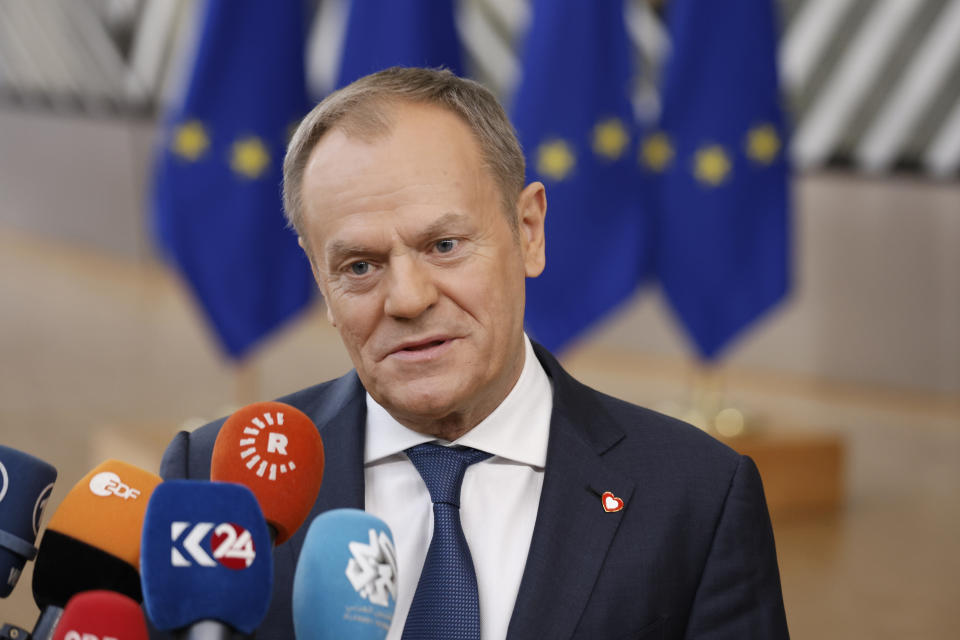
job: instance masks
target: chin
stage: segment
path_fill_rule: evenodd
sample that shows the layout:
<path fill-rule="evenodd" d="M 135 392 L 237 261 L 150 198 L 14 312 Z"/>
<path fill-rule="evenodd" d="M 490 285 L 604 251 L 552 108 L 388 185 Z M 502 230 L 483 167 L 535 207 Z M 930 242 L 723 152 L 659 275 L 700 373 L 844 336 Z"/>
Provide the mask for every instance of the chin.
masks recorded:
<path fill-rule="evenodd" d="M 449 393 L 428 384 L 426 389 L 398 389 L 394 387 L 393 392 L 384 395 L 383 406 L 393 413 L 403 416 L 409 420 L 417 420 L 434 421 L 439 420 L 458 412 L 463 403 L 459 400 L 459 394 Z"/>

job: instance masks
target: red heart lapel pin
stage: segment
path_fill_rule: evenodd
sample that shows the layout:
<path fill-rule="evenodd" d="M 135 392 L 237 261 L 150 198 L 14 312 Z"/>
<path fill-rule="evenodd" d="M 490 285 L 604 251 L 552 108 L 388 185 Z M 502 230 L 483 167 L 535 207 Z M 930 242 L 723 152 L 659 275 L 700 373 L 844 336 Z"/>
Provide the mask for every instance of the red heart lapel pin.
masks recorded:
<path fill-rule="evenodd" d="M 623 500 L 617 497 L 612 492 L 609 491 L 602 493 L 601 498 L 603 508 L 607 513 L 616 512 L 622 510 L 624 506 Z"/>

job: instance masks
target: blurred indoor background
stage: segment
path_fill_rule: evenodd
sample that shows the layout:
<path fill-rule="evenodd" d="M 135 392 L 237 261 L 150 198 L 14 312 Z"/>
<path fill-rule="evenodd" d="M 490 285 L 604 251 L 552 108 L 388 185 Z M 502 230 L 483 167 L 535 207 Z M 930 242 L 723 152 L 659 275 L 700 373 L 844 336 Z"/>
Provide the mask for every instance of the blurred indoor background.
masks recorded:
<path fill-rule="evenodd" d="M 790 135 L 792 275 L 786 297 L 735 338 L 710 364 L 703 363 L 654 280 L 571 340 L 562 358 L 576 376 L 601 390 L 699 423 L 758 458 L 774 519 L 789 626 L 795 638 L 949 638 L 960 628 L 960 253 L 960 0 L 779 0 L 778 63 Z M 178 429 L 191 428 L 255 400 L 266 399 L 342 374 L 352 366 L 318 299 L 236 359 L 226 355 L 180 272 L 161 259 L 151 221 L 151 186 L 165 109 L 180 98 L 197 37 L 200 4 L 184 0 L 0 0 L 0 442 L 54 463 L 60 474 L 46 518 L 74 483 L 99 462 L 113 457 L 156 471 L 164 446 Z M 522 43 L 533 19 L 532 0 L 459 0 L 455 15 L 467 72 L 510 103 L 523 80 Z M 661 105 L 661 76 L 673 43 L 666 19 L 672 2 L 627 1 L 624 20 L 637 73 L 631 96 L 638 120 L 656 121 Z M 306 71 L 310 93 L 318 99 L 336 85 L 350 1 L 324 0 L 310 4 Z M 28 567 L 11 599 L 0 600 L 0 620 L 30 627 L 36 619 Z M 720 408 L 735 408 L 746 429 L 714 421 Z"/>

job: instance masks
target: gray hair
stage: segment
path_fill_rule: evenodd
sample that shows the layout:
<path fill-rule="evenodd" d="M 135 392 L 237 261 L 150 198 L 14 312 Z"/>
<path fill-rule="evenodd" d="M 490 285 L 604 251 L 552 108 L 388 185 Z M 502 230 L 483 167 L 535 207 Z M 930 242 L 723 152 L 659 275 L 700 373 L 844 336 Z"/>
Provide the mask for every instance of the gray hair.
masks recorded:
<path fill-rule="evenodd" d="M 283 197 L 285 214 L 289 224 L 303 237 L 303 206 L 302 191 L 303 175 L 311 153 L 323 136 L 333 127 L 338 127 L 350 136 L 371 140 L 388 134 L 391 127 L 391 107 L 403 102 L 433 104 L 444 108 L 459 116 L 471 129 L 479 145 L 482 159 L 498 186 L 504 211 L 514 232 L 519 228 L 514 207 L 525 182 L 525 160 L 514 129 L 497 99 L 489 90 L 477 82 L 459 77 L 448 70 L 400 67 L 393 67 L 361 78 L 331 94 L 313 108 L 300 123 L 288 146 L 283 165 Z"/>

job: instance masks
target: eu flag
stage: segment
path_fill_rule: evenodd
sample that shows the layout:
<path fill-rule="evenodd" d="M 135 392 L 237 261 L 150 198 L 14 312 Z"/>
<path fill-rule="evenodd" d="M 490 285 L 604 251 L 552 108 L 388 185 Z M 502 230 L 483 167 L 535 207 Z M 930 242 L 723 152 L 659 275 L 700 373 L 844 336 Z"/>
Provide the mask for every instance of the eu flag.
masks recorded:
<path fill-rule="evenodd" d="M 635 291 L 645 271 L 647 234 L 639 200 L 638 169 L 634 148 L 635 135 L 634 116 L 630 101 L 631 77 L 631 52 L 624 24 L 622 1 L 585 2 L 581 0 L 536 0 L 533 5 L 533 21 L 525 42 L 522 80 L 513 109 L 513 119 L 527 159 L 530 178 L 545 183 L 548 203 L 546 222 L 546 269 L 539 278 L 527 281 L 526 321 L 528 331 L 550 349 L 561 349 Z"/>
<path fill-rule="evenodd" d="M 394 66 L 444 67 L 461 76 L 461 47 L 455 24 L 453 0 L 352 0 L 344 41 L 340 73 L 337 86 L 342 87 L 363 76 Z"/>
<path fill-rule="evenodd" d="M 789 227 L 788 168 L 785 152 L 786 129 L 781 108 L 777 74 L 776 19 L 772 0 L 740 0 L 733 2 L 674 0 L 669 5 L 668 24 L 673 46 L 665 71 L 660 129 L 643 138 L 642 156 L 648 169 L 659 175 L 656 270 L 667 297 L 703 358 L 712 360 L 741 331 L 783 297 L 789 286 Z"/>
<path fill-rule="evenodd" d="M 281 200 L 282 162 L 288 133 L 309 108 L 304 69 L 305 15 L 301 2 L 234 2 L 230 0 L 211 0 L 205 5 L 201 33 L 185 95 L 168 116 L 158 159 L 153 193 L 157 232 L 163 249 L 182 272 L 229 356 L 240 359 L 257 342 L 309 302 L 314 287 L 310 270 L 293 233 L 286 229 Z"/>

